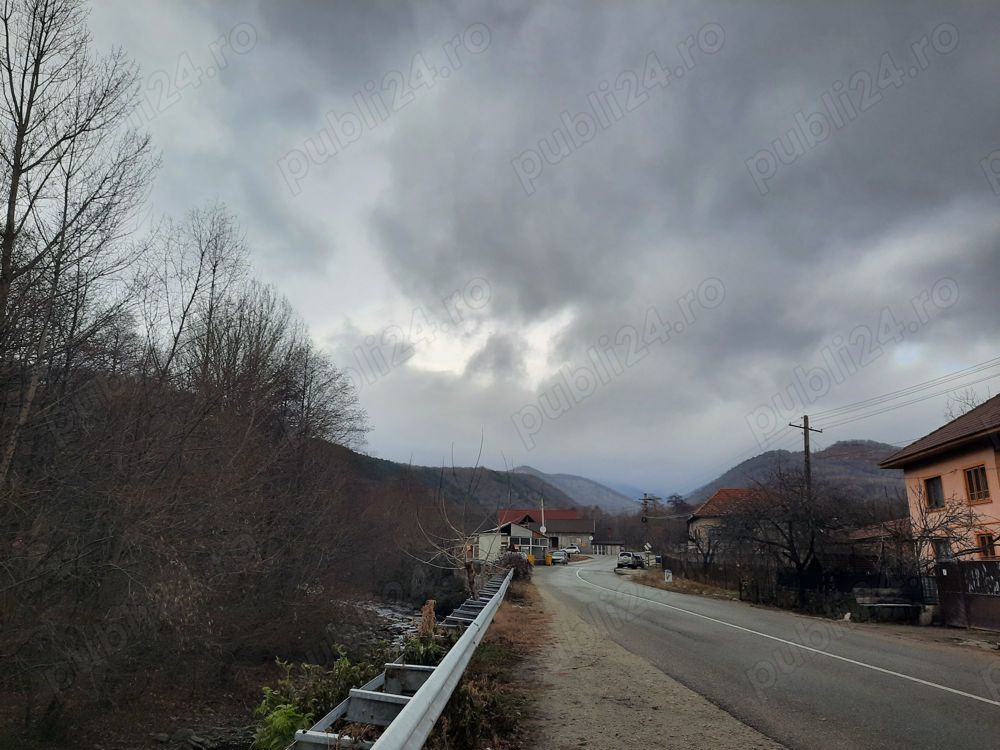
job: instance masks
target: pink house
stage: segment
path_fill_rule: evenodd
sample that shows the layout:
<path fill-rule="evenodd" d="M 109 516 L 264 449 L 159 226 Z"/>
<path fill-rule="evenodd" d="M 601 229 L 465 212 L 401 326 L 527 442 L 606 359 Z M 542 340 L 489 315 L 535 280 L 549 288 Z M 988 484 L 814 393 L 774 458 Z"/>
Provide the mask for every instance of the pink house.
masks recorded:
<path fill-rule="evenodd" d="M 933 557 L 939 561 L 958 557 L 962 559 L 997 559 L 1000 533 L 1000 399 L 998 395 L 891 455 L 880 463 L 881 468 L 903 470 L 914 536 L 919 543 L 921 535 L 926 536 L 923 557 Z"/>

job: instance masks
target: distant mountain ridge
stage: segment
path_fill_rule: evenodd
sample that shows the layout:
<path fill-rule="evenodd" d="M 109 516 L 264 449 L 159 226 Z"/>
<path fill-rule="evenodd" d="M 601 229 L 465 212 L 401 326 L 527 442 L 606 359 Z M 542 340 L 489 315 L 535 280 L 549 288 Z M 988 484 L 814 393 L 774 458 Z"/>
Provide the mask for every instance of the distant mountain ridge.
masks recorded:
<path fill-rule="evenodd" d="M 812 452 L 812 470 L 815 481 L 828 481 L 866 501 L 895 501 L 905 493 L 902 471 L 885 470 L 878 467 L 878 462 L 897 450 L 896 446 L 868 440 L 846 440 L 835 443 L 824 450 Z M 779 467 L 801 467 L 803 463 L 803 451 L 774 450 L 762 453 L 731 468 L 714 480 L 691 492 L 684 499 L 696 506 L 706 500 L 719 489 L 725 487 L 747 487 L 764 480 Z"/>
<path fill-rule="evenodd" d="M 637 501 L 603 484 L 581 476 L 570 474 L 549 474 L 527 465 L 515 467 L 514 472 L 519 474 L 533 476 L 554 487 L 573 500 L 575 505 L 596 506 L 608 512 L 616 513 L 624 511 L 634 511 L 638 509 Z"/>
<path fill-rule="evenodd" d="M 429 497 L 438 497 L 454 504 L 460 504 L 467 500 L 472 504 L 474 513 L 479 517 L 494 519 L 497 509 L 507 507 L 536 507 L 543 496 L 555 506 L 569 507 L 579 504 L 557 487 L 548 483 L 541 477 L 530 474 L 494 470 L 483 467 L 433 467 L 409 465 L 356 452 L 341 446 L 329 444 L 325 448 L 327 459 L 338 466 L 346 479 L 371 486 L 384 488 L 401 487 L 418 488 Z"/>
<path fill-rule="evenodd" d="M 656 487 L 651 489 L 648 487 L 643 488 L 623 482 L 618 481 L 606 478 L 598 478 L 593 480 L 615 492 L 628 498 L 636 500 L 642 496 L 645 491 L 651 494 L 667 496 Z"/>

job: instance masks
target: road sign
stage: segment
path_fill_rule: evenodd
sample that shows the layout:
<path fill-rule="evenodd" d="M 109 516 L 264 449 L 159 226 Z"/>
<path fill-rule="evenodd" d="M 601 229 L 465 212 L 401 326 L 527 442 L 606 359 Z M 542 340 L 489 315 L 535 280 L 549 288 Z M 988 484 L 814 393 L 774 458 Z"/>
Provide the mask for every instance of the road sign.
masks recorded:
<path fill-rule="evenodd" d="M 650 542 L 649 544 L 648 542 L 644 544 L 644 548 L 646 552 L 650 552 L 652 548 Z"/>
<path fill-rule="evenodd" d="M 546 533 L 546 527 L 543 525 L 541 525 L 539 530 L 542 535 L 545 535 Z"/>
<path fill-rule="evenodd" d="M 672 570 L 668 569 L 664 569 L 664 583 L 672 583 L 673 577 Z"/>

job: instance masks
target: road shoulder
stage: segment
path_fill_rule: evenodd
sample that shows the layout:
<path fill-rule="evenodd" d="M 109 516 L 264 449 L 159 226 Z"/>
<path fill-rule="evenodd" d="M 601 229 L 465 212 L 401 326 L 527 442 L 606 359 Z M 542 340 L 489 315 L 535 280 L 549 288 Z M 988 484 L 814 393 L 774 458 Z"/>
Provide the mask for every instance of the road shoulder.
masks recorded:
<path fill-rule="evenodd" d="M 601 634 L 550 593 L 544 585 L 537 586 L 547 616 L 538 623 L 548 631 L 545 645 L 527 659 L 528 673 L 539 676 L 533 707 L 526 729 L 535 746 L 556 750 L 585 747 L 589 750 L 618 749 L 626 745 L 638 747 L 682 747 L 691 750 L 777 750 L 782 747 Z"/>

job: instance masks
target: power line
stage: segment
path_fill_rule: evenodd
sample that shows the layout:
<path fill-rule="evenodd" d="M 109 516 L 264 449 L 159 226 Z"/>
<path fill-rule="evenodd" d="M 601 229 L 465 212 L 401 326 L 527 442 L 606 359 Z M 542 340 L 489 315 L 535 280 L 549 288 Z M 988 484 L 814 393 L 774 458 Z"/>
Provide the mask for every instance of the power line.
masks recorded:
<path fill-rule="evenodd" d="M 900 408 L 951 393 L 955 388 L 949 388 L 944 390 L 923 396 L 867 413 L 864 413 L 843 419 L 826 425 L 826 429 L 830 429 L 885 413 L 893 411 Z M 1000 373 L 995 373 L 988 376 L 983 377 L 965 384 L 966 385 L 974 385 L 1000 376 Z"/>
<path fill-rule="evenodd" d="M 933 387 L 956 381 L 1000 365 L 1000 356 L 932 379 L 910 386 L 839 407 L 815 412 L 810 417 L 834 419 L 834 421 L 824 425 L 824 429 L 831 429 L 933 398 L 952 392 L 956 385 L 943 390 L 879 409 L 864 411 L 903 397 L 915 394 Z M 723 471 L 733 468 L 749 458 L 762 452 L 790 448 L 780 444 L 788 442 L 788 437 L 794 435 L 789 426 L 785 426 L 767 440 L 764 445 L 756 444 L 731 459 Z M 1000 376 L 1000 371 L 962 384 L 968 387 Z M 692 487 L 692 491 L 703 485 L 712 478 L 698 480 Z M 858 411 L 864 412 L 851 416 L 846 415 Z"/>
<path fill-rule="evenodd" d="M 839 407 L 813 412 L 812 418 L 831 418 L 841 416 L 849 412 L 861 410 L 906 396 L 978 373 L 1000 365 L 1000 356 L 996 358 L 982 362 L 942 376 L 910 386 Z"/>

